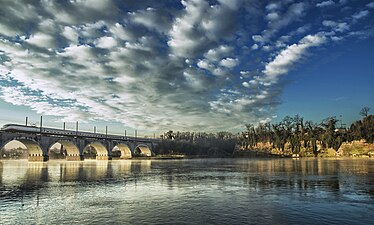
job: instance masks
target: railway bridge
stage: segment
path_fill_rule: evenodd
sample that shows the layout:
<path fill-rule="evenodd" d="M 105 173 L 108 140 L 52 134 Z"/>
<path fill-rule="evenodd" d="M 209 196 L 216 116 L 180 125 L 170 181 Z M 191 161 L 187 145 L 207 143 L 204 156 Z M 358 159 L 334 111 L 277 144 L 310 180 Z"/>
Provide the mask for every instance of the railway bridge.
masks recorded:
<path fill-rule="evenodd" d="M 29 161 L 48 161 L 50 157 L 51 147 L 59 144 L 61 155 L 69 161 L 78 161 L 90 157 L 96 158 L 98 160 L 111 160 L 115 155 L 121 159 L 131 158 L 134 156 L 152 156 L 154 147 L 160 142 L 160 139 L 141 138 L 115 135 L 111 135 L 85 132 L 71 131 L 62 130 L 50 128 L 36 129 L 24 129 L 27 126 L 15 125 L 17 129 L 2 129 L 0 132 L 0 149 L 3 149 L 6 144 L 15 140 L 23 144 L 27 148 Z M 23 128 L 19 130 L 17 126 Z"/>

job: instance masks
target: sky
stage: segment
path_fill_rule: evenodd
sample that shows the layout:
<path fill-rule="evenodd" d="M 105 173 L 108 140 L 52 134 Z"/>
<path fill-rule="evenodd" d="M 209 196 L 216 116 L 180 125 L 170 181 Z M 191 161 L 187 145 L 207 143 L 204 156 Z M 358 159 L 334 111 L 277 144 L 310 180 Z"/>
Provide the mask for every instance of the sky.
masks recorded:
<path fill-rule="evenodd" d="M 374 1 L 356 0 L 263 1 L 253 0 L 169 0 L 157 1 L 117 0 L 23 1 L 1 0 L 0 15 L 0 125 L 8 123 L 24 123 L 27 115 L 30 123 L 39 125 L 39 118 L 43 115 L 43 126 L 62 127 L 63 121 L 73 130 L 78 120 L 81 129 L 89 130 L 96 125 L 99 132 L 104 131 L 107 124 L 114 133 L 139 131 L 143 134 L 161 133 L 168 130 L 191 131 L 237 131 L 245 129 L 246 123 L 278 122 L 287 115 L 301 115 L 307 120 L 318 122 L 327 117 L 335 116 L 347 125 L 360 118 L 359 112 L 362 107 L 367 106 L 374 110 L 374 15 Z"/>

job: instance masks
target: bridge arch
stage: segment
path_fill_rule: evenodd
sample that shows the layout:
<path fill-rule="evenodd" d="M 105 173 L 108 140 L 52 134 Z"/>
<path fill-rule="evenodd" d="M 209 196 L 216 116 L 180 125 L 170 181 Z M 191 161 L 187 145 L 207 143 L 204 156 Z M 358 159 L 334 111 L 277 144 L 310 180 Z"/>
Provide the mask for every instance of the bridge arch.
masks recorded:
<path fill-rule="evenodd" d="M 43 161 L 47 160 L 43 153 L 43 151 L 39 144 L 36 141 L 28 139 L 10 139 L 12 140 L 7 140 L 0 150 L 3 150 L 7 144 L 14 141 L 17 142 L 19 142 L 26 147 L 27 151 L 27 157 L 29 161 Z"/>
<path fill-rule="evenodd" d="M 120 160 L 121 159 L 128 159 L 132 158 L 132 153 L 128 145 L 121 143 L 119 144 L 117 144 L 112 150 L 112 156 L 114 157 L 118 157 L 117 155 L 119 155 Z M 116 154 L 118 151 L 120 154 Z"/>
<path fill-rule="evenodd" d="M 142 144 L 137 146 L 136 146 L 134 150 L 134 153 L 137 155 L 141 156 L 145 156 L 149 157 L 152 156 L 152 152 L 149 146 L 145 145 L 146 144 Z"/>
<path fill-rule="evenodd" d="M 96 156 L 95 158 L 98 160 L 108 160 L 108 151 L 107 149 L 102 143 L 98 142 L 94 142 L 89 144 L 84 148 L 84 149 L 83 153 L 87 155 L 87 152 L 95 152 Z"/>
<path fill-rule="evenodd" d="M 48 148 L 49 156 L 50 159 L 52 157 L 51 153 L 53 146 L 61 148 L 59 153 L 65 157 L 62 157 L 69 161 L 79 161 L 80 159 L 80 153 L 78 148 L 72 141 L 66 140 L 59 140 L 55 142 Z"/>

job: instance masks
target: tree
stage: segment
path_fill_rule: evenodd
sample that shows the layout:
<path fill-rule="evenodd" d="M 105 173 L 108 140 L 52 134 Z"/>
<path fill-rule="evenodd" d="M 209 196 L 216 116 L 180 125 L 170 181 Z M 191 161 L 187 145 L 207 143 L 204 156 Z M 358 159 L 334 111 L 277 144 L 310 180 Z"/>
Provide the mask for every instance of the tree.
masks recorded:
<path fill-rule="evenodd" d="M 164 134 L 164 137 L 167 139 L 173 140 L 175 137 L 175 136 L 172 130 L 170 130 Z"/>
<path fill-rule="evenodd" d="M 340 138 L 338 140 L 338 133 L 335 132 L 336 126 L 336 125 L 338 121 L 335 117 L 329 117 L 324 120 L 323 121 L 321 125 L 325 128 L 324 132 L 322 135 L 322 145 L 328 148 L 332 148 L 336 150 L 340 147 L 341 143 L 342 142 Z"/>
<path fill-rule="evenodd" d="M 370 109 L 369 107 L 363 107 L 360 112 L 359 114 L 364 117 L 367 117 L 369 113 Z"/>

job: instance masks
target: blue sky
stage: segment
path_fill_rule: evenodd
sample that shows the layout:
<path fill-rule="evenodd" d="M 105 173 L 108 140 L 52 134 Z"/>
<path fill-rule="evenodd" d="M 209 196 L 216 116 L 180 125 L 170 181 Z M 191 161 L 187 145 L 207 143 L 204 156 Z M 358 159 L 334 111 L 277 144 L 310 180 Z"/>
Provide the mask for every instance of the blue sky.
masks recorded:
<path fill-rule="evenodd" d="M 348 124 L 360 118 L 358 113 L 363 106 L 374 108 L 373 72 L 374 44 L 374 1 L 322 0 L 298 1 L 294 0 L 274 1 L 241 0 L 125 1 L 106 0 L 36 1 L 19 1 L 3 0 L 0 15 L 0 123 L 23 123 L 25 115 L 35 124 L 43 114 L 45 126 L 61 127 L 64 121 L 73 129 L 75 121 L 80 121 L 82 129 L 91 130 L 94 125 L 103 130 L 107 124 L 113 132 L 121 133 L 126 129 L 130 133 L 136 129 L 145 134 L 157 133 L 169 130 L 196 131 L 243 130 L 246 123 L 277 122 L 287 115 L 299 114 L 307 120 L 318 122 L 329 116 L 337 116 Z"/>

